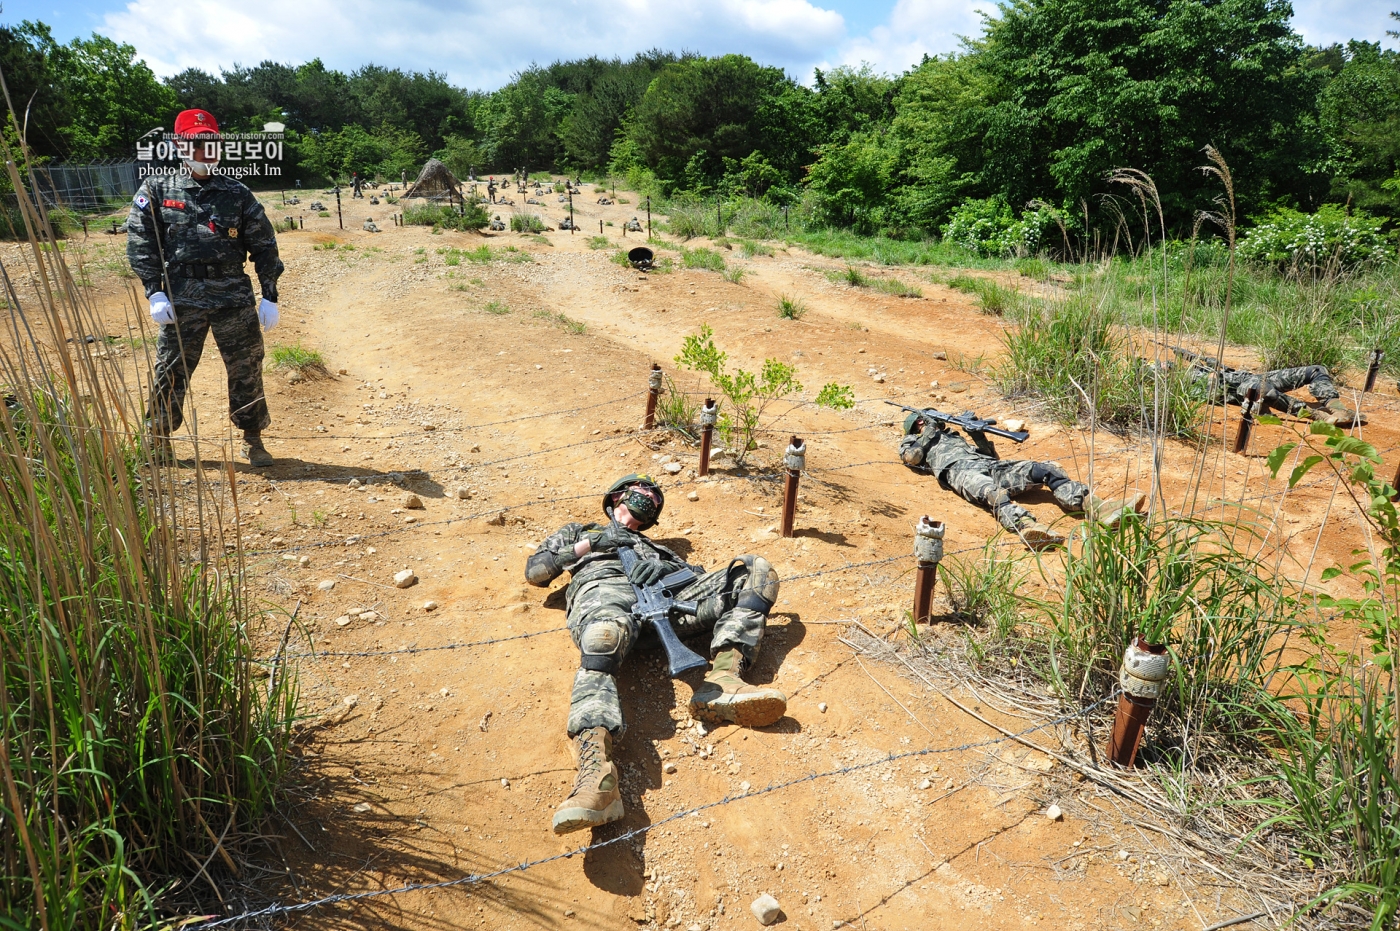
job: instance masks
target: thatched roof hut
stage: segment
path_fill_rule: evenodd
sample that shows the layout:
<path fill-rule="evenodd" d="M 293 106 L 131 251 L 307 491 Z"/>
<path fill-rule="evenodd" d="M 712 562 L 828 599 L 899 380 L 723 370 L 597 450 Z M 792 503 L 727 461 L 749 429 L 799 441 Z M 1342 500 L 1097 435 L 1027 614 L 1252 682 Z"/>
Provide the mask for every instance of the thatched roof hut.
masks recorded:
<path fill-rule="evenodd" d="M 435 158 L 430 158 L 420 172 L 417 178 L 404 193 L 403 197 L 419 197 L 437 200 L 441 199 L 458 200 L 462 198 L 460 183 L 444 163 Z"/>

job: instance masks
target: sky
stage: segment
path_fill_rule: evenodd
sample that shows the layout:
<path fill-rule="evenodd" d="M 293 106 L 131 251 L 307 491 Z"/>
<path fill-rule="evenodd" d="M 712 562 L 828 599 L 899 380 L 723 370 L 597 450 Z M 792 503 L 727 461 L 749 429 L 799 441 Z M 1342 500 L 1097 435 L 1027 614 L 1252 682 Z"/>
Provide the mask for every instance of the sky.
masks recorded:
<path fill-rule="evenodd" d="M 329 67 L 350 71 L 364 64 L 443 73 L 453 84 L 472 89 L 493 90 L 529 64 L 594 55 L 627 57 L 650 48 L 706 54 L 743 53 L 764 64 L 781 66 L 796 79 L 810 84 L 814 68 L 866 64 L 881 72 L 897 73 L 917 63 L 923 55 L 956 50 L 961 37 L 979 33 L 982 13 L 996 10 L 992 0 L 548 0 L 521 0 L 492 4 L 471 0 L 132 0 L 128 2 L 56 0 L 4 0 L 0 21 L 41 20 L 63 41 L 97 32 L 132 45 L 160 77 L 194 66 L 213 73 L 236 64 L 253 65 L 267 59 L 294 64 L 319 57 Z M 1387 16 L 1400 0 L 1294 0 L 1295 28 L 1312 44 L 1328 44 L 1358 38 L 1398 47 L 1385 33 L 1400 24 Z"/>

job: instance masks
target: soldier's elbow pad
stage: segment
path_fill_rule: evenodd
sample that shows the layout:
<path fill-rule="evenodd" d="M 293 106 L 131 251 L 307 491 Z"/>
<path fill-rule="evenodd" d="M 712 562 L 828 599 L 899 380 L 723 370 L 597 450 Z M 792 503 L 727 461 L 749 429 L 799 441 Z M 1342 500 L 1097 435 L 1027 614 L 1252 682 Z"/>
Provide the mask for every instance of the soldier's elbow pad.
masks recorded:
<path fill-rule="evenodd" d="M 911 444 L 900 449 L 901 460 L 907 465 L 916 466 L 923 464 L 925 456 L 924 450 L 915 444 Z"/>

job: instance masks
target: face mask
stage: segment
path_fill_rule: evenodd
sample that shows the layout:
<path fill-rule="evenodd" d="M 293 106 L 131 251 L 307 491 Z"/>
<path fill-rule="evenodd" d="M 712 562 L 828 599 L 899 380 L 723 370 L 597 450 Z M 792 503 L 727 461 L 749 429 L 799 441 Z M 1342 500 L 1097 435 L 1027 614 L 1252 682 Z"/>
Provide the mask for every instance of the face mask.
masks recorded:
<path fill-rule="evenodd" d="M 659 514 L 659 504 L 651 495 L 635 486 L 626 490 L 621 503 L 626 505 L 629 512 L 643 525 L 648 525 L 654 522 Z"/>
<path fill-rule="evenodd" d="M 209 163 L 192 159 L 188 159 L 183 162 L 193 176 L 197 178 L 206 178 L 211 172 L 212 168 L 218 164 L 217 162 Z"/>

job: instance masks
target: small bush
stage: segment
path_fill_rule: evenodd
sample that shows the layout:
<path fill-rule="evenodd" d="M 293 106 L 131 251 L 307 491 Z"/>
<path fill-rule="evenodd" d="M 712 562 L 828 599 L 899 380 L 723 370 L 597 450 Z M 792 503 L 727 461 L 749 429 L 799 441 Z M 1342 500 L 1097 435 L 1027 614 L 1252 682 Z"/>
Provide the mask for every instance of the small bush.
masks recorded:
<path fill-rule="evenodd" d="M 669 375 L 666 378 L 666 390 L 659 400 L 656 413 L 658 424 L 673 427 L 689 434 L 694 434 L 700 406 L 699 401 L 692 400 L 692 396 L 679 389 Z"/>
<path fill-rule="evenodd" d="M 805 315 L 807 309 L 805 304 L 802 300 L 783 295 L 779 299 L 777 306 L 777 314 L 781 319 L 798 320 Z"/>
<path fill-rule="evenodd" d="M 741 249 L 745 258 L 751 258 L 756 255 L 761 256 L 774 256 L 774 250 L 768 245 L 745 239 L 740 241 Z"/>
<path fill-rule="evenodd" d="M 718 253 L 710 249 L 702 247 L 692 250 L 682 249 L 682 262 L 685 268 L 692 269 L 701 269 L 722 272 L 726 266 L 724 258 Z"/>
<path fill-rule="evenodd" d="M 736 284 L 741 284 L 746 274 L 745 268 L 737 267 L 728 268 L 721 273 L 726 281 Z"/>
<path fill-rule="evenodd" d="M 969 199 L 954 209 L 947 224 L 940 229 L 945 240 L 959 245 L 977 255 L 987 257 L 1018 257 L 1032 255 L 1037 251 L 1043 231 L 1052 222 L 1048 214 L 1038 210 L 1028 211 L 1018 220 L 1004 199 L 994 197 L 981 200 Z"/>
<path fill-rule="evenodd" d="M 596 235 L 591 237 L 586 241 L 590 249 L 597 250 L 609 248 L 613 244 L 604 236 Z"/>
<path fill-rule="evenodd" d="M 269 347 L 268 352 L 269 368 L 277 370 L 299 370 L 307 377 L 329 377 L 329 372 L 325 365 L 323 356 L 317 350 L 305 348 L 299 343 L 292 345 L 277 345 Z"/>
<path fill-rule="evenodd" d="M 482 309 L 487 313 L 493 315 L 505 315 L 511 312 L 507 305 L 498 301 L 490 301 Z"/>
<path fill-rule="evenodd" d="M 433 227 L 436 232 L 445 229 L 462 231 L 479 230 L 489 225 L 490 218 L 485 208 L 479 203 L 473 202 L 460 209 L 447 205 L 424 205 L 407 207 L 403 213 L 403 221 L 405 225 L 420 225 Z"/>
<path fill-rule="evenodd" d="M 1314 215 L 1287 208 L 1280 208 L 1259 221 L 1240 238 L 1237 249 L 1241 257 L 1278 266 L 1314 270 L 1334 264 L 1343 269 L 1396 255 L 1395 247 L 1387 243 L 1381 232 L 1385 220 L 1370 217 L 1359 210 L 1349 217 L 1344 208 L 1336 205 L 1323 205 Z"/>
<path fill-rule="evenodd" d="M 847 284 L 857 287 L 865 287 L 869 285 L 870 281 L 860 270 L 853 266 L 847 266 L 843 273 L 838 273 L 838 280 L 844 280 Z"/>
<path fill-rule="evenodd" d="M 318 213 L 318 217 L 323 218 L 329 218 L 331 215 L 329 211 L 321 211 Z"/>
<path fill-rule="evenodd" d="M 539 216 L 532 214 L 513 214 L 510 221 L 510 229 L 515 232 L 538 234 L 544 230 L 545 225 Z"/>

